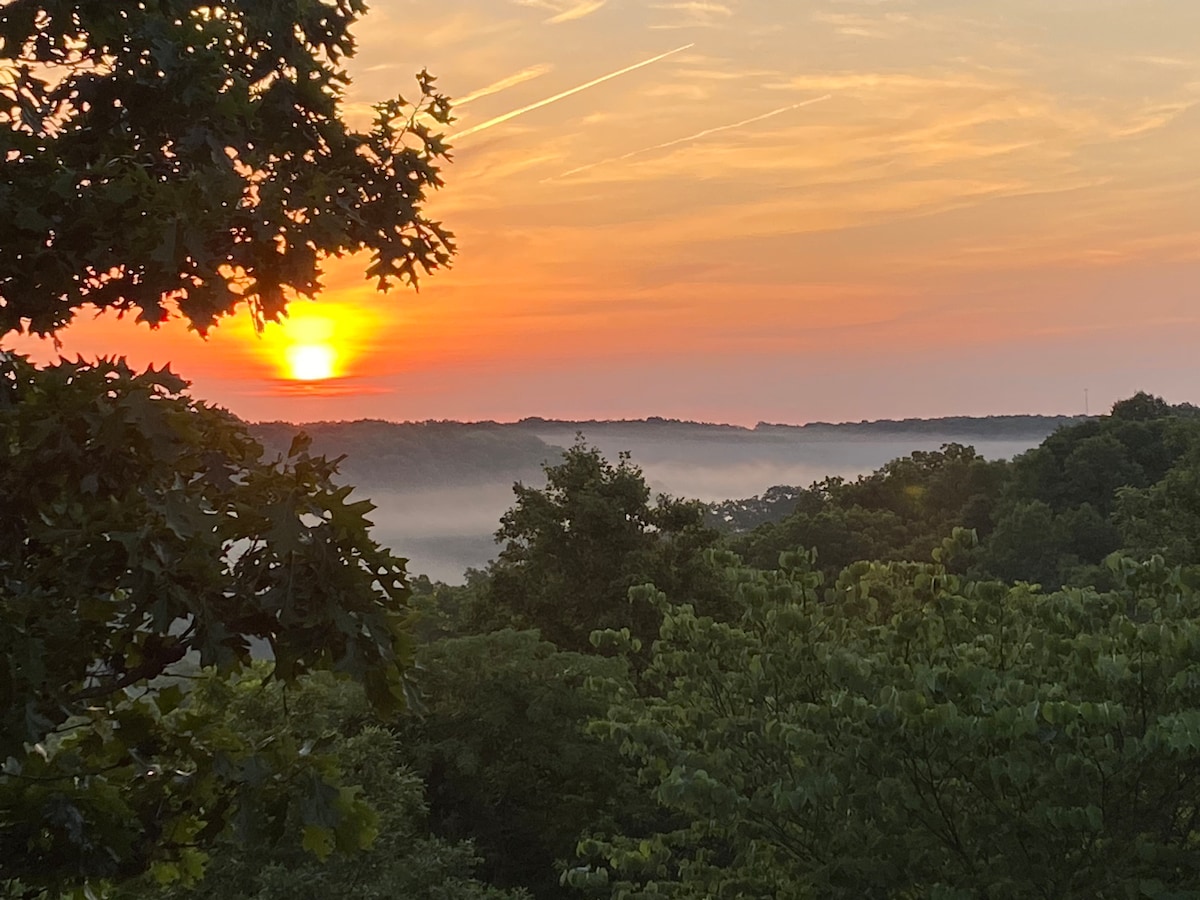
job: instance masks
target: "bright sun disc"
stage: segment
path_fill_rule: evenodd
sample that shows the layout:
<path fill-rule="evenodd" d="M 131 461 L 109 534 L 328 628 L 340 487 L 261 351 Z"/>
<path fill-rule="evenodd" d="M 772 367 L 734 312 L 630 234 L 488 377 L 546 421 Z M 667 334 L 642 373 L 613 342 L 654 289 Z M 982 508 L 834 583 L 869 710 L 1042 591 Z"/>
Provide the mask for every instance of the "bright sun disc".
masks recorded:
<path fill-rule="evenodd" d="M 331 378 L 334 374 L 336 355 L 335 349 L 328 345 L 302 344 L 289 347 L 287 351 L 287 361 L 291 377 L 296 380 L 313 381 Z"/>
<path fill-rule="evenodd" d="M 352 377 L 362 372 L 362 356 L 370 346 L 369 338 L 379 327 L 377 311 L 368 303 L 360 303 L 349 300 L 325 299 L 319 303 L 297 298 L 289 306 L 286 315 L 280 321 L 268 323 L 262 332 L 256 336 L 254 346 L 279 379 L 312 385 L 325 380 Z"/>

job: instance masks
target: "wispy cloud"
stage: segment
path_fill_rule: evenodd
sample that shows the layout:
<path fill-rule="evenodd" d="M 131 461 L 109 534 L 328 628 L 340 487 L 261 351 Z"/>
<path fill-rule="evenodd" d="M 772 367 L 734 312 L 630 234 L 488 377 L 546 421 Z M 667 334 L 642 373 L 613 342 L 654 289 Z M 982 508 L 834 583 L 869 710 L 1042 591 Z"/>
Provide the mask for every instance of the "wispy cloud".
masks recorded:
<path fill-rule="evenodd" d="M 812 14 L 813 21 L 830 26 L 838 34 L 843 36 L 882 39 L 897 37 L 896 27 L 912 21 L 908 15 L 901 13 L 886 13 L 879 15 L 870 15 L 822 12 L 818 11 Z"/>
<path fill-rule="evenodd" d="M 765 88 L 804 91 L 858 92 L 877 95 L 902 93 L 914 98 L 929 98 L 965 89 L 988 90 L 1011 90 L 1010 85 L 987 80 L 973 73 L 953 70 L 933 71 L 843 71 L 805 73 L 765 84 Z"/>
<path fill-rule="evenodd" d="M 699 0 L 680 0 L 680 2 L 666 2 L 651 4 L 652 9 L 672 14 L 672 21 L 668 23 L 658 23 L 650 26 L 654 28 L 674 28 L 693 27 L 714 28 L 726 23 L 735 12 L 728 4 Z"/>
<path fill-rule="evenodd" d="M 1200 64 L 1197 60 L 1176 57 L 1156 55 L 1135 55 L 1122 57 L 1127 61 L 1144 65 L 1173 69 L 1196 69 Z"/>
<path fill-rule="evenodd" d="M 1135 137 L 1165 127 L 1175 121 L 1186 112 L 1200 104 L 1200 100 L 1190 100 L 1156 104 L 1152 105 L 1138 113 L 1133 121 L 1119 126 L 1113 132 L 1113 137 L 1120 138 Z"/>
<path fill-rule="evenodd" d="M 580 19 L 592 14 L 599 10 L 606 5 L 607 0 L 515 0 L 519 5 L 543 10 L 551 14 L 545 21 L 548 24 L 559 24 Z"/>

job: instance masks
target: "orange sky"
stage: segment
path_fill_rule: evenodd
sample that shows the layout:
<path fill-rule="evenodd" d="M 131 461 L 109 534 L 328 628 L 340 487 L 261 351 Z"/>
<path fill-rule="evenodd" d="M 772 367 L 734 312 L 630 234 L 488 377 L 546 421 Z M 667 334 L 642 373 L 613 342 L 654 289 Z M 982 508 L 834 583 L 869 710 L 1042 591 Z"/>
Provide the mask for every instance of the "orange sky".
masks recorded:
<path fill-rule="evenodd" d="M 421 291 L 375 295 L 353 259 L 328 271 L 326 295 L 296 313 L 299 337 L 255 336 L 245 318 L 225 323 L 206 343 L 175 326 L 156 332 L 108 319 L 82 321 L 62 335 L 67 354 L 125 353 L 140 364 L 170 362 L 205 397 L 251 419 L 606 417 L 659 415 L 745 423 L 964 414 L 1082 411 L 1085 387 L 1095 411 L 1139 389 L 1200 403 L 1200 166 L 1200 2 L 1179 0 L 444 0 L 436 5 L 377 0 L 362 26 L 348 113 L 359 117 L 370 102 L 412 90 L 411 73 L 426 65 L 460 104 L 454 164 L 429 209 L 458 234 L 461 252 L 454 269 L 426 281 Z M 338 345 L 337 376 L 314 389 L 283 380 L 283 347 L 315 332 Z"/>

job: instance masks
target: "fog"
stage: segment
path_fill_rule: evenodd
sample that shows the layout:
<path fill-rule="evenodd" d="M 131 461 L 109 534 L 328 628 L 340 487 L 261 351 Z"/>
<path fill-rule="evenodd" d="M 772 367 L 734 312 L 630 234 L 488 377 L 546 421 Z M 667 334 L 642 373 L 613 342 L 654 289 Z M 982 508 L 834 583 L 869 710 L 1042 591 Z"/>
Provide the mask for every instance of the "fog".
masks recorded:
<path fill-rule="evenodd" d="M 1006 440 L 977 440 L 959 435 L 881 435 L 868 439 L 825 439 L 808 435 L 731 432 L 722 435 L 700 434 L 694 440 L 677 435 L 657 436 L 636 433 L 636 429 L 602 426 L 583 436 L 614 462 L 621 451 L 629 451 L 654 492 L 707 501 L 743 498 L 760 494 L 775 484 L 805 486 L 829 476 L 855 477 L 873 471 L 890 460 L 917 450 L 935 450 L 949 442 L 971 444 L 987 458 L 1009 458 L 1039 444 L 1041 437 Z M 364 492 L 379 508 L 371 515 L 376 539 L 410 561 L 409 571 L 450 583 L 461 583 L 467 567 L 482 568 L 499 551 L 492 537 L 504 512 L 513 504 L 512 479 L 498 471 L 496 481 L 449 488 L 366 487 Z M 567 447 L 576 439 L 574 430 L 546 429 L 537 433 L 547 444 Z M 540 485 L 540 480 L 526 478 L 526 484 Z"/>
<path fill-rule="evenodd" d="M 629 451 L 654 491 L 707 502 L 756 496 L 775 484 L 806 487 L 830 475 L 851 478 L 873 471 L 891 460 L 919 450 L 936 450 L 948 442 L 969 444 L 988 459 L 1009 458 L 1039 444 L 1041 438 L 981 441 L 958 435 L 881 435 L 867 439 L 824 439 L 808 435 L 735 432 L 717 436 L 702 435 L 693 440 L 682 440 L 675 436 L 649 436 L 619 427 L 603 427 L 583 437 L 614 461 L 620 451 Z M 548 430 L 537 435 L 548 443 L 566 447 L 574 438 L 573 433 Z"/>
<path fill-rule="evenodd" d="M 375 539 L 409 561 L 410 572 L 450 583 L 462 583 L 466 568 L 484 566 L 497 552 L 492 536 L 498 527 L 500 518 L 513 502 L 512 481 L 499 481 L 454 488 L 429 488 L 409 491 L 378 488 L 366 492 L 378 508 L 367 517 L 375 524 L 372 532 Z"/>

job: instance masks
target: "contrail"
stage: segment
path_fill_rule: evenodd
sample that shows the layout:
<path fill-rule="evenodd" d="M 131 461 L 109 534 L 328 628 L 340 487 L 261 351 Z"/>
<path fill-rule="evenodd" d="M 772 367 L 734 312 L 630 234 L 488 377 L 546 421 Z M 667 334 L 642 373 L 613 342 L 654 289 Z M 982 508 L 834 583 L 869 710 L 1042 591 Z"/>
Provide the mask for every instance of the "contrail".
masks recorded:
<path fill-rule="evenodd" d="M 626 160 L 644 154 L 665 149 L 725 131 L 745 126 L 803 107 L 830 99 L 834 94 L 827 94 L 822 96 L 786 106 L 740 121 L 706 129 L 690 135 L 655 145 L 638 149 L 627 153 L 577 167 L 550 178 L 544 179 L 542 183 L 566 178 L 602 165 Z"/>
<path fill-rule="evenodd" d="M 548 73 L 552 67 L 545 64 L 539 64 L 528 68 L 460 97 L 453 98 L 452 103 L 454 108 L 459 108 L 479 99 L 497 93 Z"/>
<path fill-rule="evenodd" d="M 448 140 L 460 139 L 508 121 L 524 114 L 546 106 L 600 84 L 656 62 L 694 46 L 693 42 L 605 75 L 550 97 L 509 112 L 449 136 Z"/>

